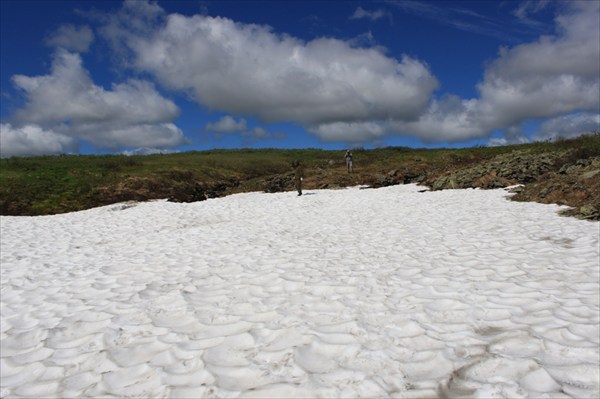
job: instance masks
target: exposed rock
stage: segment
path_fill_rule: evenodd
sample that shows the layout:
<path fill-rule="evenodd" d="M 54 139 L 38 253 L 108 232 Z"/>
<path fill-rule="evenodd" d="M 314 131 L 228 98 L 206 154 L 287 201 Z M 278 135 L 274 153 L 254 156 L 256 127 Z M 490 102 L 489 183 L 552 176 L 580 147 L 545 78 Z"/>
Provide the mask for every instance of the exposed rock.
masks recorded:
<path fill-rule="evenodd" d="M 517 185 L 519 186 L 515 186 L 508 189 L 506 190 L 510 193 L 519 193 L 523 192 L 524 188 L 522 185 Z"/>
<path fill-rule="evenodd" d="M 507 187 L 513 185 L 513 182 L 505 178 L 497 176 L 496 172 L 494 170 L 490 173 L 475 179 L 472 186 L 484 189 L 491 189 Z"/>
<path fill-rule="evenodd" d="M 187 203 L 201 201 L 205 200 L 209 198 L 205 188 L 201 184 L 196 183 L 192 188 L 185 187 L 180 187 L 176 188 L 172 194 L 168 199 L 169 202 L 180 202 Z"/>
<path fill-rule="evenodd" d="M 471 167 L 463 168 L 429 179 L 424 182 L 434 190 L 469 188 L 482 188 L 486 189 L 506 187 L 511 185 L 528 183 L 536 180 L 542 175 L 552 170 L 556 159 L 561 155 L 556 153 L 532 154 L 515 151 L 509 154 L 502 154 L 487 162 L 481 163 Z"/>
<path fill-rule="evenodd" d="M 579 214 L 582 218 L 586 219 L 597 220 L 600 218 L 600 212 L 597 208 L 592 205 L 587 204 L 579 208 Z"/>
<path fill-rule="evenodd" d="M 293 173 L 289 173 L 282 175 L 278 175 L 266 180 L 263 184 L 264 188 L 264 192 L 270 193 L 283 192 L 292 189 L 294 186 L 294 177 Z"/>
<path fill-rule="evenodd" d="M 384 176 L 378 176 L 375 181 L 374 183 L 370 184 L 370 188 L 378 188 L 392 186 L 397 185 L 402 183 L 403 181 L 393 175 L 388 174 Z"/>
<path fill-rule="evenodd" d="M 510 199 L 518 201 L 534 201 L 544 203 L 552 203 L 571 206 L 569 210 L 562 211 L 561 214 L 589 220 L 600 220 L 600 177 L 600 173 L 595 173 L 600 157 L 593 157 L 588 159 L 577 160 L 573 163 L 563 165 L 556 171 L 545 174 L 543 178 L 538 181 L 525 185 L 522 190 Z"/>
<path fill-rule="evenodd" d="M 172 191 L 168 198 L 168 202 L 183 202 L 187 203 L 201 201 L 211 198 L 217 198 L 225 195 L 228 190 L 239 185 L 239 181 L 234 179 L 226 181 L 220 182 L 213 184 L 206 184 L 199 182 L 187 182 L 184 184 L 172 187 Z"/>
<path fill-rule="evenodd" d="M 345 188 L 338 184 L 326 183 L 321 185 L 317 188 L 322 189 L 338 189 Z"/>

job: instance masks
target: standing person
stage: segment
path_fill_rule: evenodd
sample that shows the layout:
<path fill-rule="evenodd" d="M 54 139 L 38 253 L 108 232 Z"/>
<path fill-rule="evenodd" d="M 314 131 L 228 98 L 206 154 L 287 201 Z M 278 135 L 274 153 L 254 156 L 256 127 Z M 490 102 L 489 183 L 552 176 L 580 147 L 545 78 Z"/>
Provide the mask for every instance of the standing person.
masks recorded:
<path fill-rule="evenodd" d="M 292 165 L 294 169 L 294 176 L 295 188 L 296 188 L 298 192 L 298 196 L 302 196 L 302 183 L 304 175 L 302 166 L 298 160 L 294 160 L 292 164 Z"/>
<path fill-rule="evenodd" d="M 344 157 L 346 161 L 346 164 L 348 172 L 352 172 L 353 167 L 352 162 L 352 160 L 353 156 L 351 151 L 349 150 L 347 150 Z"/>

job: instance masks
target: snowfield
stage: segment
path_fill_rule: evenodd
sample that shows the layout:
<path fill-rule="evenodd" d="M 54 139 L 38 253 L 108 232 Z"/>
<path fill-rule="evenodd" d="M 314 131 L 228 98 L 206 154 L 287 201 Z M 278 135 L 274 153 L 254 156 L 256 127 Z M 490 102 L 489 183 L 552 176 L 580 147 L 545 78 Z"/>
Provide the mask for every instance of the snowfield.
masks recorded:
<path fill-rule="evenodd" d="M 597 398 L 600 394 L 599 223 L 557 216 L 559 206 L 507 201 L 507 190 L 452 190 L 421 193 L 422 187 L 408 185 L 383 188 L 309 191 L 299 198 L 294 192 L 273 194 L 249 193 L 187 204 L 158 201 L 135 204 L 119 204 L 80 212 L 44 217 L 1 217 L 1 397 L 340 397 Z"/>

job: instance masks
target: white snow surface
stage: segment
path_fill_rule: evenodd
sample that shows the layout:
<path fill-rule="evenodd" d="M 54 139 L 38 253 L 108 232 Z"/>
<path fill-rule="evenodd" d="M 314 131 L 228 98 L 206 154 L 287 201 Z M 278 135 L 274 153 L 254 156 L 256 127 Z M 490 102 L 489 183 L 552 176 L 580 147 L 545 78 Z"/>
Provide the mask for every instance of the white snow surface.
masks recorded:
<path fill-rule="evenodd" d="M 298 198 L 295 193 L 247 193 L 188 204 L 161 201 L 113 205 L 74 213 L 40 217 L 1 217 L 1 397 L 342 397 L 595 398 L 600 396 L 599 309 L 599 223 L 558 216 L 559 206 L 508 201 L 506 190 L 455 190 L 419 192 L 423 187 L 409 185 L 375 189 L 316 190 Z"/>

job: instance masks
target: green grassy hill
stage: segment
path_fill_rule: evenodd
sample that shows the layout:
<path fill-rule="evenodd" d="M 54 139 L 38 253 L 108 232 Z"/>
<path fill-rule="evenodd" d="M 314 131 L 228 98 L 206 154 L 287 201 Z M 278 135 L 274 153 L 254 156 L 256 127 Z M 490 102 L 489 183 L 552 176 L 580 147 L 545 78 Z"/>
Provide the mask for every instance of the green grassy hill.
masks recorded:
<path fill-rule="evenodd" d="M 108 156 L 71 155 L 59 156 L 9 158 L 0 160 L 0 215 L 43 215 L 75 211 L 130 200 L 140 201 L 164 198 L 181 201 L 191 201 L 249 191 L 269 191 L 292 190 L 290 177 L 292 160 L 301 160 L 306 170 L 305 189 L 345 187 L 359 184 L 374 187 L 396 184 L 415 182 L 437 189 L 472 187 L 490 188 L 519 183 L 530 189 L 536 184 L 552 181 L 565 195 L 561 198 L 555 194 L 554 201 L 577 207 L 585 206 L 600 207 L 598 198 L 600 173 L 593 172 L 600 169 L 600 134 L 596 133 L 575 139 L 512 146 L 430 150 L 393 147 L 369 150 L 354 150 L 355 171 L 351 174 L 347 173 L 343 159 L 344 151 L 328 151 L 316 149 L 299 149 L 295 150 L 265 149 L 216 150 L 157 155 L 135 156 L 114 155 Z M 569 187 L 557 183 L 561 177 L 574 178 Z M 522 189 L 521 200 L 539 200 L 533 190 L 528 198 Z M 536 162 L 543 166 L 520 174 L 515 169 L 530 169 Z M 579 179 L 576 174 L 586 174 L 589 178 Z M 274 190 L 272 182 L 276 180 L 280 183 Z"/>

